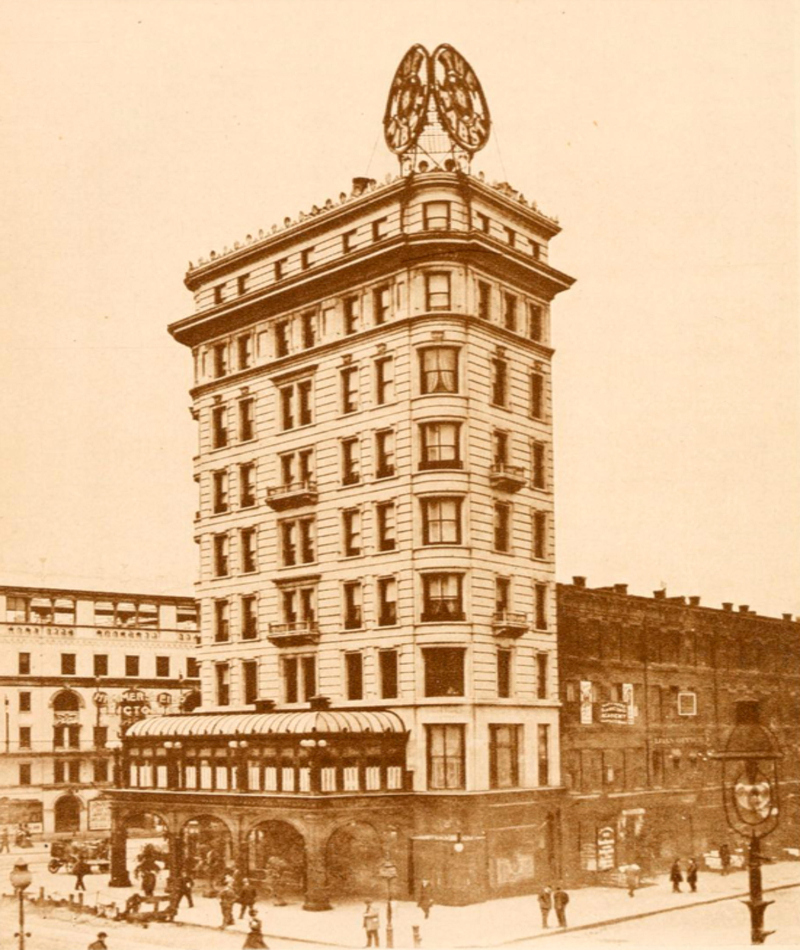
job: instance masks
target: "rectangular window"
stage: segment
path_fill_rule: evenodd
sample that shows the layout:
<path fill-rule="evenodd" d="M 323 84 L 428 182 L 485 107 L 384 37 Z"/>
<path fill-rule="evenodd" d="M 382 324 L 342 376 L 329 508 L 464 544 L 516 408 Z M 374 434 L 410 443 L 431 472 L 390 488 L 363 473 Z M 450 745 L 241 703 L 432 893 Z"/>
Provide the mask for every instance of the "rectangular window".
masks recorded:
<path fill-rule="evenodd" d="M 93 759 L 93 782 L 100 784 L 105 783 L 109 781 L 109 764 L 108 759 L 102 758 L 104 759 Z"/>
<path fill-rule="evenodd" d="M 199 678 L 200 672 L 200 668 L 199 661 L 192 657 L 188 657 L 186 661 L 186 678 L 193 679 Z"/>
<path fill-rule="evenodd" d="M 421 394 L 454 393 L 458 392 L 458 349 L 451 347 L 429 347 L 419 351 L 420 363 L 420 370 Z"/>
<path fill-rule="evenodd" d="M 508 433 L 501 430 L 494 430 L 492 434 L 493 463 L 496 468 L 503 468 L 509 461 L 509 453 L 508 449 L 509 439 Z"/>
<path fill-rule="evenodd" d="M 488 321 L 491 319 L 491 286 L 487 283 L 483 281 L 478 281 L 477 288 L 477 314 L 479 318 Z"/>
<path fill-rule="evenodd" d="M 212 484 L 213 514 L 228 512 L 228 474 L 226 470 L 212 472 Z"/>
<path fill-rule="evenodd" d="M 426 230 L 435 229 L 449 229 L 451 220 L 450 213 L 450 202 L 442 201 L 426 202 L 423 205 L 423 217 L 424 227 Z"/>
<path fill-rule="evenodd" d="M 516 234 L 514 230 L 510 227 L 504 226 L 504 229 L 506 240 L 510 247 L 515 247 L 516 243 Z"/>
<path fill-rule="evenodd" d="M 298 657 L 284 657 L 283 662 L 284 686 L 284 695 L 286 703 L 295 703 L 299 701 L 298 666 Z"/>
<path fill-rule="evenodd" d="M 464 789 L 466 785 L 465 780 L 465 726 L 458 724 L 426 725 L 427 743 L 427 755 L 428 789 L 433 790 Z"/>
<path fill-rule="evenodd" d="M 256 505 L 255 488 L 255 463 L 250 462 L 239 465 L 239 503 L 241 508 L 248 508 Z"/>
<path fill-rule="evenodd" d="M 377 288 L 373 292 L 373 320 L 376 325 L 382 325 L 388 320 L 391 300 L 391 288 L 385 285 Z"/>
<path fill-rule="evenodd" d="M 19 768 L 19 786 L 28 786 L 32 784 L 32 775 L 31 764 L 27 763 L 20 763 Z"/>
<path fill-rule="evenodd" d="M 225 376 L 228 371 L 228 348 L 227 343 L 218 343 L 213 346 L 213 361 L 214 377 L 219 378 Z"/>
<path fill-rule="evenodd" d="M 678 692 L 677 697 L 677 712 L 679 716 L 693 717 L 697 715 L 697 696 L 695 692 Z"/>
<path fill-rule="evenodd" d="M 348 367 L 340 371 L 340 392 L 341 398 L 340 402 L 342 414 L 348 414 L 356 411 L 358 407 L 358 367 Z"/>
<path fill-rule="evenodd" d="M 363 626 L 362 603 L 362 587 L 361 582 L 357 581 L 344 582 L 342 589 L 343 595 L 343 625 L 346 630 L 359 629 Z"/>
<path fill-rule="evenodd" d="M 216 643 L 229 641 L 229 602 L 226 600 L 216 600 L 214 606 L 214 618 L 215 622 L 214 629 L 214 639 Z"/>
<path fill-rule="evenodd" d="M 531 253 L 533 258 L 537 260 L 541 259 L 541 245 L 535 240 L 531 238 L 529 241 L 531 248 Z"/>
<path fill-rule="evenodd" d="M 312 420 L 312 384 L 311 380 L 302 380 L 297 383 L 298 413 L 299 421 L 299 425 L 303 426 L 311 424 Z"/>
<path fill-rule="evenodd" d="M 507 373 L 508 365 L 505 359 L 495 358 L 491 360 L 492 366 L 492 391 L 491 400 L 494 405 L 506 408 L 508 395 L 507 392 L 508 385 L 507 378 Z"/>
<path fill-rule="evenodd" d="M 299 623 L 305 627 L 315 623 L 316 616 L 315 609 L 315 587 L 299 587 L 282 591 L 282 616 L 285 623 L 293 625 Z"/>
<path fill-rule="evenodd" d="M 434 648 L 423 648 L 425 697 L 463 696 L 465 683 L 464 676 L 464 666 L 465 652 L 463 648 L 441 647 Z"/>
<path fill-rule="evenodd" d="M 248 441 L 254 439 L 254 402 L 253 397 L 239 400 L 239 437 L 240 441 Z"/>
<path fill-rule="evenodd" d="M 93 744 L 95 748 L 105 748 L 108 740 L 108 726 L 94 726 L 93 731 Z"/>
<path fill-rule="evenodd" d="M 387 234 L 387 229 L 388 217 L 383 217 L 373 221 L 371 226 L 372 232 L 372 239 L 374 243 L 384 238 Z"/>
<path fill-rule="evenodd" d="M 257 624 L 257 607 L 255 595 L 244 595 L 241 600 L 241 636 L 243 640 L 251 640 L 256 639 L 258 635 Z"/>
<path fill-rule="evenodd" d="M 537 675 L 537 699 L 548 699 L 548 681 L 549 665 L 547 653 L 536 653 Z"/>
<path fill-rule="evenodd" d="M 488 216 L 478 212 L 474 212 L 475 225 L 476 229 L 484 233 L 490 233 L 490 220 Z"/>
<path fill-rule="evenodd" d="M 451 310 L 450 272 L 427 273 L 425 277 L 426 287 L 426 310 Z"/>
<path fill-rule="evenodd" d="M 466 620 L 463 608 L 462 589 L 463 576 L 459 574 L 443 574 L 423 574 L 423 606 L 421 618 L 421 622 L 436 622 L 459 621 Z"/>
<path fill-rule="evenodd" d="M 356 296 L 351 296 L 343 299 L 343 327 L 345 336 L 355 333 L 358 329 L 358 306 L 359 298 Z"/>
<path fill-rule="evenodd" d="M 214 304 L 221 304 L 224 300 L 224 284 L 220 284 L 213 288 L 214 296 Z"/>
<path fill-rule="evenodd" d="M 495 606 L 496 614 L 502 617 L 510 610 L 510 605 L 511 583 L 510 578 L 504 577 L 495 577 Z"/>
<path fill-rule="evenodd" d="M 93 676 L 98 677 L 107 676 L 109 667 L 108 662 L 108 655 L 104 654 L 96 654 L 93 658 Z"/>
<path fill-rule="evenodd" d="M 19 712 L 30 712 L 32 707 L 31 704 L 31 700 L 32 694 L 26 690 L 19 693 Z"/>
<path fill-rule="evenodd" d="M 543 337 L 543 308 L 537 304 L 529 304 L 528 308 L 529 322 L 529 337 L 534 341 L 542 341 Z"/>
<path fill-rule="evenodd" d="M 380 552 L 390 551 L 395 550 L 396 542 L 395 505 L 393 502 L 376 503 L 377 539 L 377 547 Z"/>
<path fill-rule="evenodd" d="M 394 362 L 392 357 L 383 357 L 375 360 L 375 386 L 376 402 L 379 406 L 394 401 Z"/>
<path fill-rule="evenodd" d="M 316 322 L 316 313 L 313 311 L 309 311 L 302 314 L 300 319 L 301 321 L 302 343 L 304 349 L 309 349 L 315 346 L 317 341 Z"/>
<path fill-rule="evenodd" d="M 376 461 L 376 478 L 392 477 L 395 473 L 395 457 L 394 434 L 394 430 L 383 430 L 376 433 L 375 439 Z"/>
<path fill-rule="evenodd" d="M 511 507 L 508 503 L 495 502 L 494 507 L 494 545 L 496 551 L 506 553 L 510 552 L 511 548 Z"/>
<path fill-rule="evenodd" d="M 249 705 L 255 703 L 258 698 L 258 665 L 256 660 L 246 660 L 242 662 L 243 696 L 244 704 Z"/>
<path fill-rule="evenodd" d="M 282 562 L 284 566 L 293 566 L 299 563 L 306 564 L 315 562 L 315 520 L 313 516 L 280 522 L 280 531 Z"/>
<path fill-rule="evenodd" d="M 343 485 L 351 485 L 359 483 L 360 477 L 359 441 L 357 437 L 342 440 L 341 444 L 342 456 L 342 481 Z"/>
<path fill-rule="evenodd" d="M 534 488 L 545 489 L 547 485 L 546 477 L 545 456 L 545 444 L 541 442 L 534 442 L 532 448 L 532 482 Z"/>
<path fill-rule="evenodd" d="M 63 784 L 65 780 L 65 768 L 66 762 L 62 759 L 56 759 L 53 763 L 53 780 L 54 784 Z"/>
<path fill-rule="evenodd" d="M 312 656 L 302 656 L 300 665 L 302 694 L 305 701 L 309 700 L 316 695 L 316 658 Z"/>
<path fill-rule="evenodd" d="M 357 230 L 354 229 L 344 233 L 341 235 L 342 247 L 342 253 L 346 254 L 353 250 L 354 248 L 357 235 Z"/>
<path fill-rule="evenodd" d="M 497 693 L 499 698 L 511 698 L 511 665 L 512 655 L 511 650 L 505 649 L 498 649 L 497 654 Z"/>
<path fill-rule="evenodd" d="M 312 266 L 314 249 L 313 247 L 301 249 L 301 270 L 307 270 Z"/>
<path fill-rule="evenodd" d="M 533 511 L 533 557 L 537 559 L 545 559 L 547 554 L 547 513 L 543 511 Z"/>
<path fill-rule="evenodd" d="M 538 373 L 532 373 L 530 379 L 530 406 L 531 416 L 536 419 L 544 419 L 544 377 Z"/>
<path fill-rule="evenodd" d="M 240 547 L 241 569 L 242 573 L 251 573 L 257 571 L 256 544 L 256 527 L 250 527 L 241 530 L 240 535 Z"/>
<path fill-rule="evenodd" d="M 81 780 L 81 760 L 70 760 L 67 764 L 68 779 L 70 783 L 79 784 Z"/>
<path fill-rule="evenodd" d="M 66 745 L 66 726 L 58 724 L 53 726 L 53 749 L 63 749 Z"/>
<path fill-rule="evenodd" d="M 363 699 L 363 657 L 361 653 L 345 653 L 346 679 L 346 691 L 347 699 L 353 701 Z"/>
<path fill-rule="evenodd" d="M 537 630 L 545 630 L 548 628 L 547 617 L 547 609 L 548 605 L 547 600 L 547 585 L 538 583 L 534 585 L 535 603 L 535 625 Z"/>
<path fill-rule="evenodd" d="M 377 586 L 378 598 L 378 626 L 394 626 L 397 622 L 397 586 L 395 578 L 391 577 L 378 578 Z"/>
<path fill-rule="evenodd" d="M 157 677 L 170 677 L 170 656 L 156 656 L 155 660 L 156 674 Z"/>
<path fill-rule="evenodd" d="M 213 541 L 214 573 L 216 577 L 223 577 L 228 575 L 229 569 L 229 543 L 227 534 L 219 534 L 214 536 Z"/>
<path fill-rule="evenodd" d="M 230 702 L 230 668 L 228 663 L 219 663 L 215 665 L 216 691 L 216 704 L 220 706 L 227 706 Z"/>
<path fill-rule="evenodd" d="M 29 621 L 30 613 L 30 603 L 29 598 L 8 596 L 7 600 L 6 613 L 6 621 L 13 623 L 25 623 Z"/>
<path fill-rule="evenodd" d="M 361 514 L 359 509 L 356 508 L 343 511 L 342 515 L 343 535 L 343 553 L 345 557 L 356 556 L 362 554 L 361 543 Z"/>
<path fill-rule="evenodd" d="M 420 424 L 421 448 L 420 469 L 425 470 L 435 469 L 462 468 L 462 462 L 460 456 L 460 424 L 448 422 L 434 422 Z"/>
<path fill-rule="evenodd" d="M 275 347 L 275 354 L 278 359 L 289 355 L 290 349 L 290 322 L 287 320 L 277 321 L 274 325 Z"/>
<path fill-rule="evenodd" d="M 517 331 L 517 299 L 514 295 L 506 293 L 504 296 L 504 325 L 506 329 L 513 331 Z"/>
<path fill-rule="evenodd" d="M 19 729 L 19 745 L 20 749 L 30 749 L 31 745 L 31 726 L 21 726 Z"/>
<path fill-rule="evenodd" d="M 216 449 L 227 446 L 228 442 L 227 417 L 227 409 L 223 406 L 217 406 L 212 409 L 212 447 Z"/>
<path fill-rule="evenodd" d="M 125 655 L 125 676 L 132 677 L 138 677 L 140 674 L 140 657 L 137 655 Z"/>
<path fill-rule="evenodd" d="M 538 782 L 539 786 L 549 786 L 549 725 L 540 723 L 537 727 L 538 739 L 537 747 L 538 753 Z"/>
<path fill-rule="evenodd" d="M 444 544 L 461 544 L 461 499 L 445 497 L 421 498 L 423 544 L 427 545 Z"/>
<path fill-rule="evenodd" d="M 490 751 L 490 788 L 513 788 L 519 786 L 519 762 L 521 745 L 520 738 L 522 727 L 518 725 L 489 725 Z"/>
<path fill-rule="evenodd" d="M 252 334 L 245 334 L 238 337 L 237 340 L 238 366 L 239 370 L 247 370 L 252 364 Z"/>
<path fill-rule="evenodd" d="M 247 292 L 248 288 L 249 274 L 243 274 L 237 276 L 237 292 L 239 296 L 243 295 Z"/>
<path fill-rule="evenodd" d="M 61 661 L 61 675 L 76 675 L 76 654 L 69 653 L 69 654 L 66 653 L 61 655 L 60 659 Z"/>
<path fill-rule="evenodd" d="M 274 278 L 276 282 L 282 280 L 285 275 L 285 266 L 287 261 L 286 258 L 275 261 L 273 266 L 274 274 Z"/>
<path fill-rule="evenodd" d="M 388 699 L 393 699 L 398 697 L 398 654 L 397 650 L 381 650 L 379 653 L 379 664 L 380 680 L 381 698 Z"/>

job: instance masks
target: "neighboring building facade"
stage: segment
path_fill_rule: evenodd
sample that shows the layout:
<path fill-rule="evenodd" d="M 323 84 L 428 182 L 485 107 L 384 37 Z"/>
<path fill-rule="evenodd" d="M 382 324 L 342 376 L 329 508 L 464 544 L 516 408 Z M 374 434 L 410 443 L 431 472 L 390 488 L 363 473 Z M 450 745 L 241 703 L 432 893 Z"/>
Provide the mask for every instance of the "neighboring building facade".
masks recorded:
<path fill-rule="evenodd" d="M 3 729 L 0 753 L 0 827 L 14 828 L 25 821 L 33 833 L 108 831 L 111 819 L 108 804 L 97 798 L 112 782 L 112 749 L 122 724 L 142 715 L 190 706 L 198 700 L 196 607 L 193 599 L 34 587 L 1 586 L 0 591 L 0 642 L 5 660 L 0 679 L 3 701 Z"/>
<path fill-rule="evenodd" d="M 800 751 L 797 726 L 800 718 L 800 627 L 790 614 L 778 619 L 758 616 L 746 606 L 723 605 L 721 610 L 701 606 L 699 597 L 669 597 L 657 590 L 652 598 L 628 595 L 626 585 L 588 589 L 584 578 L 576 577 L 571 585 L 558 585 L 562 766 L 567 795 L 563 857 L 565 872 L 574 879 L 593 880 L 623 864 L 636 863 L 647 870 L 666 869 L 676 857 L 699 856 L 727 841 L 731 848 L 740 845 L 726 824 L 720 786 L 721 768 L 708 753 L 721 751 L 734 724 L 735 703 L 758 700 L 763 723 L 773 732 L 784 754 L 781 764 L 781 824 L 765 843 L 775 856 L 800 839 Z"/>

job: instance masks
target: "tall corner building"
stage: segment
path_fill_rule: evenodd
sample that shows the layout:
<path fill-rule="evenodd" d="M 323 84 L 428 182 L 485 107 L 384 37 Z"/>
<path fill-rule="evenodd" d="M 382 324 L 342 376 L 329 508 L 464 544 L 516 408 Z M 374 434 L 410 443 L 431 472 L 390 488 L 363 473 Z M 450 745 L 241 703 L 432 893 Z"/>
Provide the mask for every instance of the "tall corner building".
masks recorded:
<path fill-rule="evenodd" d="M 411 148 L 402 144 L 415 115 L 400 129 L 401 175 L 384 183 L 355 178 L 352 190 L 190 269 L 185 282 L 194 296 L 194 312 L 169 328 L 194 356 L 193 412 L 200 434 L 194 472 L 200 499 L 194 530 L 200 553 L 202 707 L 194 715 L 157 717 L 131 727 L 126 738 L 116 799 L 118 864 L 123 861 L 125 816 L 151 806 L 168 827 L 175 861 L 196 863 L 199 836 L 258 879 L 274 856 L 283 858 L 309 909 L 321 909 L 340 896 L 369 894 L 381 866 L 399 895 L 415 895 L 422 879 L 431 880 L 439 903 L 462 903 L 536 887 L 556 874 L 561 805 L 554 565 L 550 326 L 552 299 L 573 280 L 549 264 L 549 243 L 560 227 L 506 184 L 492 185 L 466 171 L 472 152 L 448 131 L 448 106 L 461 102 L 437 71 L 443 54 L 471 96 L 472 117 L 483 111 L 467 64 L 448 46 L 418 65 L 429 99 L 415 101 L 421 129 Z M 472 146 L 482 130 L 460 128 Z M 386 140 L 393 140 L 390 94 Z"/>

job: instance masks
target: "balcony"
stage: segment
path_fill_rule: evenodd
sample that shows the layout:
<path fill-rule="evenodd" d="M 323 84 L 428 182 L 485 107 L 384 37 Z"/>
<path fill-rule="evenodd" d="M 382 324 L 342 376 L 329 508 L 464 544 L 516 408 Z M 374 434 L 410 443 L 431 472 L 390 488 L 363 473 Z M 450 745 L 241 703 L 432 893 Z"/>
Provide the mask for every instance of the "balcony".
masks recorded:
<path fill-rule="evenodd" d="M 496 636 L 503 636 L 518 637 L 524 634 L 530 629 L 530 624 L 526 613 L 518 612 L 504 611 L 495 612 L 492 622 L 493 631 Z"/>
<path fill-rule="evenodd" d="M 268 639 L 277 646 L 289 646 L 318 643 L 320 634 L 317 622 L 313 620 L 302 620 L 283 623 L 269 623 Z"/>
<path fill-rule="evenodd" d="M 424 605 L 420 620 L 424 623 L 431 622 L 462 622 L 466 620 L 466 616 L 464 612 L 459 598 L 445 598 L 438 600 L 429 600 Z"/>
<path fill-rule="evenodd" d="M 516 492 L 525 487 L 527 481 L 524 468 L 518 466 L 514 466 L 504 463 L 497 463 L 493 465 L 490 474 L 490 479 L 492 487 L 510 493 Z"/>
<path fill-rule="evenodd" d="M 316 503 L 318 496 L 316 482 L 309 480 L 304 480 L 268 488 L 267 494 L 267 504 L 274 510 L 279 511 Z"/>
<path fill-rule="evenodd" d="M 434 460 L 421 460 L 418 467 L 418 471 L 426 471 L 447 470 L 451 469 L 458 470 L 463 470 L 463 462 L 459 459 L 438 459 Z"/>

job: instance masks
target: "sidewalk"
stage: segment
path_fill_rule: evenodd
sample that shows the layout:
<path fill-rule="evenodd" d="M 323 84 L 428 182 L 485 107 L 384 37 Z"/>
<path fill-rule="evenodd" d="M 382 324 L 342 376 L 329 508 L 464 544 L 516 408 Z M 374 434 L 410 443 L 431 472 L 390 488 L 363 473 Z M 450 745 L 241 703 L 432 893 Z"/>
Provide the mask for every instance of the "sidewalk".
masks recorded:
<path fill-rule="evenodd" d="M 393 902 L 394 947 L 412 948 L 412 926 L 420 926 L 423 948 L 450 948 L 495 947 L 540 937 L 558 936 L 555 915 L 551 913 L 551 929 L 543 930 L 535 894 L 461 907 L 434 906 L 427 921 L 413 902 Z M 748 888 L 748 872 L 739 870 L 724 877 L 715 873 L 701 873 L 697 893 L 692 895 L 684 883 L 680 894 L 673 894 L 665 874 L 653 885 L 639 889 L 632 899 L 625 889 L 594 887 L 572 890 L 567 910 L 568 930 L 624 919 L 629 919 L 745 894 Z M 362 924 L 363 902 L 339 903 L 330 912 L 304 912 L 299 902 L 278 908 L 266 902 L 259 902 L 259 909 L 266 939 L 281 939 L 322 947 L 361 948 L 365 942 Z M 193 910 L 183 904 L 177 918 L 179 922 L 218 930 L 221 917 L 218 901 L 197 895 Z M 800 886 L 800 862 L 784 862 L 763 867 L 764 889 Z M 99 888 L 100 900 L 122 903 L 132 890 Z M 386 902 L 376 901 L 381 918 L 381 945 L 385 947 Z M 236 906 L 236 925 L 227 933 L 246 933 L 246 920 L 240 922 Z M 800 902 L 800 893 L 789 891 L 784 899 Z M 91 888 L 86 899 L 93 904 L 95 889 Z"/>

